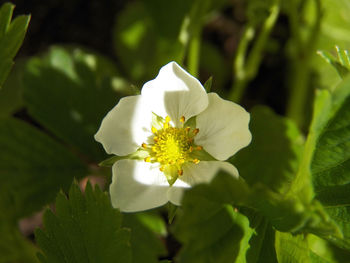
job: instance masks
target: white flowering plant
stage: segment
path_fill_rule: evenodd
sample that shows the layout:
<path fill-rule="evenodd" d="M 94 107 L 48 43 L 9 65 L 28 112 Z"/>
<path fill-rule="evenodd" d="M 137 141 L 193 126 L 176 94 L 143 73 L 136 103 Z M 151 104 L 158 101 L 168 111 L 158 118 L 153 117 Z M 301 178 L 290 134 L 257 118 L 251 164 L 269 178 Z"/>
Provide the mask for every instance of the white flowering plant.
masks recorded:
<path fill-rule="evenodd" d="M 0 232 L 0 262 L 59 263 L 101 262 L 138 263 L 249 263 L 350 262 L 350 106 L 349 0 L 327 0 L 293 1 L 279 0 L 215 1 L 211 0 L 171 1 L 125 1 L 122 9 L 117 2 L 102 0 L 66 3 L 58 21 L 52 14 L 60 5 L 51 1 L 30 5 L 32 15 L 14 15 L 14 5 L 8 2 L 0 6 Z M 17 13 L 27 12 L 28 5 L 15 0 Z M 66 43 L 68 39 L 74 39 L 74 45 L 47 45 L 52 41 Z M 114 22 L 111 38 L 110 22 Z"/>
<path fill-rule="evenodd" d="M 225 161 L 239 150 L 249 144 L 251 140 L 251 134 L 248 127 L 249 115 L 243 108 L 232 102 L 224 100 L 214 93 L 207 94 L 200 82 L 184 70 L 175 62 L 171 62 L 161 68 L 158 77 L 144 84 L 140 95 L 125 97 L 107 114 L 95 136 L 96 140 L 102 143 L 107 153 L 119 156 L 113 166 L 113 176 L 110 192 L 113 206 L 123 211 L 142 211 L 163 205 L 169 201 L 176 205 L 180 205 L 184 189 L 199 183 L 209 182 L 219 170 L 223 170 L 238 178 L 238 171 L 233 165 Z"/>

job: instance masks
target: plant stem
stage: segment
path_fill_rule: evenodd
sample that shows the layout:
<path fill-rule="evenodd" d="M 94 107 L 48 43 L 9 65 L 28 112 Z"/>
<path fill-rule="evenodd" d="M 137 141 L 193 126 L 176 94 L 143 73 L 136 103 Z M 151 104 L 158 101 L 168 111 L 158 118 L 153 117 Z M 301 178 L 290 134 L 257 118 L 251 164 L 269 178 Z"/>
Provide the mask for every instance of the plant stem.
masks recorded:
<path fill-rule="evenodd" d="M 188 67 L 189 73 L 195 77 L 198 77 L 199 69 L 200 50 L 201 44 L 200 37 L 201 39 L 201 27 L 198 27 L 196 31 L 193 35 L 191 40 L 190 41 L 188 59 Z"/>
<path fill-rule="evenodd" d="M 189 40 L 188 55 L 187 62 L 189 73 L 195 77 L 198 77 L 199 73 L 200 57 L 201 43 L 201 39 L 202 29 L 205 22 L 205 17 L 209 9 L 212 0 L 196 0 L 194 4 L 190 13 L 189 20 L 189 36 L 190 36 Z"/>
<path fill-rule="evenodd" d="M 317 38 L 320 30 L 321 18 L 321 4 L 320 0 L 314 0 L 316 7 L 316 20 L 314 24 L 311 32 L 305 45 L 301 45 L 299 37 L 295 32 L 293 32 L 299 43 L 298 52 L 293 61 L 291 61 L 291 74 L 292 78 L 290 81 L 290 95 L 287 107 L 287 116 L 292 119 L 297 123 L 299 127 L 304 127 L 305 123 L 305 116 L 307 97 L 309 90 L 309 85 L 311 65 L 311 59 L 315 52 L 315 47 L 317 42 Z M 292 31 L 298 31 L 298 26 L 294 25 L 291 29 L 296 28 Z M 290 22 L 294 23 L 298 20 L 296 18 L 292 18 Z M 291 16 L 296 15 L 295 11 Z"/>
<path fill-rule="evenodd" d="M 264 22 L 262 26 L 259 34 L 255 43 L 250 52 L 248 56 L 246 56 L 248 46 L 255 34 L 255 30 L 252 25 L 248 25 L 239 44 L 236 56 L 233 63 L 233 76 L 235 77 L 229 97 L 232 101 L 239 102 L 243 95 L 247 85 L 249 81 L 255 77 L 256 75 L 262 59 L 262 55 L 267 41 L 272 29 L 276 22 L 279 14 L 280 8 L 280 0 L 275 0 L 274 4 L 270 8 L 270 13 Z M 247 57 L 246 64 L 245 61 L 245 57 Z"/>

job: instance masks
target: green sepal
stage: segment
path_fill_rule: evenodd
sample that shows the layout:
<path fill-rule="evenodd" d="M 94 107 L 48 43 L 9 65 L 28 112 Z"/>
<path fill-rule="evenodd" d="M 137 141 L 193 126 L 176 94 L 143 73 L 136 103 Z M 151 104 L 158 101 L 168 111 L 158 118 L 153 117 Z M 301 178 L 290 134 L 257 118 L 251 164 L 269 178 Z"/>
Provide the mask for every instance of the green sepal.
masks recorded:
<path fill-rule="evenodd" d="M 179 175 L 178 174 L 178 170 L 177 166 L 172 165 L 168 165 L 164 167 L 164 171 L 163 172 L 166 177 L 168 182 L 170 186 L 174 184 L 177 179 Z"/>
<path fill-rule="evenodd" d="M 161 118 L 163 117 L 157 115 L 156 113 L 152 112 L 152 124 L 151 122 L 152 127 L 157 128 L 155 129 L 159 130 L 163 128 L 164 121 L 165 122 L 164 118 Z"/>
<path fill-rule="evenodd" d="M 138 86 L 131 84 L 130 86 L 132 93 L 136 95 L 140 95 L 141 94 L 141 90 Z"/>
<path fill-rule="evenodd" d="M 201 150 L 197 150 L 193 151 L 190 155 L 191 158 L 200 160 L 201 161 L 219 161 L 211 155 L 206 151 L 203 149 Z"/>
<path fill-rule="evenodd" d="M 174 218 L 177 212 L 178 206 L 175 205 L 169 202 L 167 207 L 168 209 L 168 224 L 172 224 Z"/>
<path fill-rule="evenodd" d="M 184 127 L 190 127 L 191 129 L 195 129 L 196 127 L 196 116 L 194 116 L 192 117 L 185 122 Z"/>
<path fill-rule="evenodd" d="M 141 148 L 138 149 L 138 150 L 133 153 L 130 154 L 125 156 L 114 156 L 107 159 L 99 163 L 99 166 L 105 167 L 109 167 L 113 166 L 114 163 L 120 160 L 124 159 L 143 160 L 147 157 L 149 156 L 149 152 Z"/>
<path fill-rule="evenodd" d="M 213 77 L 211 75 L 208 80 L 205 82 L 204 87 L 207 93 L 209 93 L 211 90 Z"/>

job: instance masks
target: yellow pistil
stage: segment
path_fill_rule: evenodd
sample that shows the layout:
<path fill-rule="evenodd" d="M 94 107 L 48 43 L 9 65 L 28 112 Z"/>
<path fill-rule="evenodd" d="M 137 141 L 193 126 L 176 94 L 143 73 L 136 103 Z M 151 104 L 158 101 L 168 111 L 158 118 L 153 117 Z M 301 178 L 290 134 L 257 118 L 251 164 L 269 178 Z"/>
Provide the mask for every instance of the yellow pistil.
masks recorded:
<path fill-rule="evenodd" d="M 153 139 L 154 143 L 148 144 L 143 143 L 141 146 L 149 152 L 149 156 L 145 158 L 145 162 L 159 163 L 160 167 L 159 170 L 163 172 L 167 178 L 169 184 L 173 184 L 176 180 L 178 176 L 183 176 L 183 171 L 182 166 L 186 163 L 190 162 L 191 163 L 197 164 L 201 161 L 192 157 L 193 150 L 199 151 L 203 149 L 203 147 L 194 144 L 194 137 L 198 134 L 199 130 L 198 128 L 192 129 L 189 127 L 179 127 L 181 128 L 172 127 L 170 123 L 171 119 L 168 115 L 163 121 L 163 127 L 157 130 L 153 125 L 151 129 L 154 136 Z M 180 119 L 181 124 L 185 122 L 185 118 L 183 115 Z"/>

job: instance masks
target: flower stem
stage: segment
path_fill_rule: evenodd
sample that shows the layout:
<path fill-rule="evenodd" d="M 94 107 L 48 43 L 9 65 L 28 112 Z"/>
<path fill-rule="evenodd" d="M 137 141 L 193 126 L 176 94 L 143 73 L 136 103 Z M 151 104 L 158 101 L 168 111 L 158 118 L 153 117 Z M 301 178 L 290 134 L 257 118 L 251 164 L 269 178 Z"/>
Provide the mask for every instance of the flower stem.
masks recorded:
<path fill-rule="evenodd" d="M 202 29 L 205 22 L 206 15 L 209 10 L 212 0 L 196 0 L 192 7 L 189 18 L 189 32 L 190 37 L 189 42 L 187 63 L 188 67 L 189 73 L 195 77 L 198 77 L 199 73 L 200 57 L 201 43 L 201 39 Z"/>
<path fill-rule="evenodd" d="M 255 43 L 250 52 L 248 56 L 246 54 L 248 45 L 253 39 L 255 34 L 255 30 L 252 25 L 248 25 L 239 44 L 238 48 L 237 53 L 233 62 L 233 76 L 235 77 L 229 97 L 232 101 L 239 102 L 243 95 L 247 85 L 249 81 L 255 77 L 261 62 L 264 49 L 271 31 L 275 24 L 277 20 L 279 14 L 280 8 L 280 0 L 275 0 L 273 5 L 271 6 L 269 15 L 264 22 L 262 26 L 259 34 Z M 245 57 L 247 58 L 245 62 Z"/>
<path fill-rule="evenodd" d="M 309 85 L 311 65 L 311 59 L 315 52 L 315 47 L 317 42 L 317 38 L 320 30 L 321 18 L 321 4 L 320 0 L 314 0 L 316 7 L 316 19 L 314 23 L 313 27 L 307 41 L 304 45 L 301 42 L 298 31 L 299 30 L 297 25 L 292 25 L 291 27 L 297 41 L 298 54 L 296 56 L 292 56 L 296 58 L 291 62 L 291 71 L 290 75 L 293 76 L 290 82 L 290 94 L 288 103 L 287 108 L 287 116 L 292 119 L 297 123 L 299 127 L 305 127 L 305 114 L 306 108 L 307 96 L 309 92 Z M 291 22 L 295 24 L 297 20 L 295 17 L 297 14 L 297 12 L 290 12 Z"/>
<path fill-rule="evenodd" d="M 201 35 L 201 27 L 198 27 L 196 31 L 194 33 L 190 42 L 189 48 L 188 61 L 188 69 L 190 74 L 195 77 L 198 77 L 199 69 L 200 52 L 201 44 L 201 39 L 200 41 Z"/>

